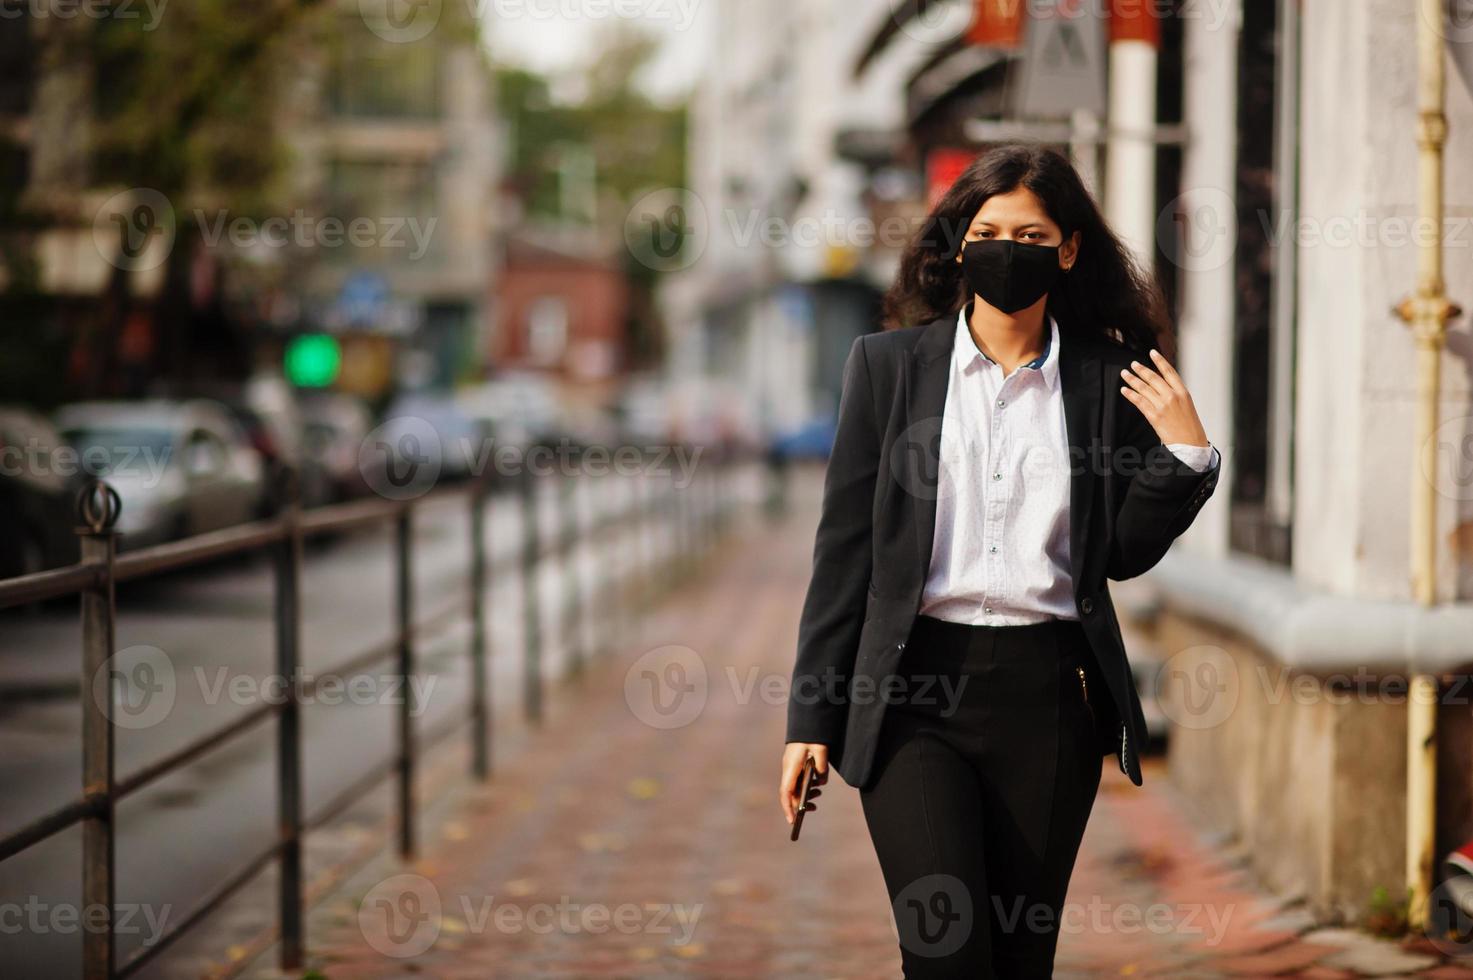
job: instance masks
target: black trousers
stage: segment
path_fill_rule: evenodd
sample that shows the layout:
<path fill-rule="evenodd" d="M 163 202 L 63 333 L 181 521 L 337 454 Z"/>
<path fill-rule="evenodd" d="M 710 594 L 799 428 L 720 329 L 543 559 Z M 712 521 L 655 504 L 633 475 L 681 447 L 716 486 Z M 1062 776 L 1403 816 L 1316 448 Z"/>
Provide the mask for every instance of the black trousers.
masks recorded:
<path fill-rule="evenodd" d="M 898 678 L 875 694 L 888 700 L 872 783 L 860 792 L 864 813 L 890 895 L 906 978 L 1030 978 L 1051 976 L 1066 890 L 1102 771 L 1090 700 L 1109 697 L 1079 623 L 1061 620 L 1026 626 L 970 626 L 919 616 L 910 634 Z"/>

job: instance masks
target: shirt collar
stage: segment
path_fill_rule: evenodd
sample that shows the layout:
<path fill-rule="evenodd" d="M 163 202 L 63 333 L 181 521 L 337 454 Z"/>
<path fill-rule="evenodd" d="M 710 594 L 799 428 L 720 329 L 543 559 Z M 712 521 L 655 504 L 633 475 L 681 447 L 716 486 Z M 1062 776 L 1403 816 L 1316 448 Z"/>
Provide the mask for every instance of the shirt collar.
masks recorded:
<path fill-rule="evenodd" d="M 1040 371 L 1046 384 L 1052 386 L 1058 376 L 1059 327 L 1053 315 L 1047 315 L 1050 327 L 1045 340 L 1045 348 L 1042 354 L 1020 367 Z M 971 305 L 967 303 L 958 313 L 954 351 L 958 358 L 958 366 L 965 367 L 977 359 L 988 364 L 995 363 L 978 348 L 970 332 L 968 318 Z"/>

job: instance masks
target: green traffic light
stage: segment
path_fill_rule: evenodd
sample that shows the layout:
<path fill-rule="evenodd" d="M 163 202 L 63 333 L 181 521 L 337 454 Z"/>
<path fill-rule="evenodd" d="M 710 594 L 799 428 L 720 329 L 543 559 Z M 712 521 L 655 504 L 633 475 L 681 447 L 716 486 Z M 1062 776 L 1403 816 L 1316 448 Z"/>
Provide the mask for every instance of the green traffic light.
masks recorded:
<path fill-rule="evenodd" d="M 336 338 L 323 334 L 307 334 L 295 338 L 288 344 L 285 355 L 285 371 L 289 381 L 301 387 L 324 387 L 333 383 L 338 376 L 341 364 L 341 348 Z"/>

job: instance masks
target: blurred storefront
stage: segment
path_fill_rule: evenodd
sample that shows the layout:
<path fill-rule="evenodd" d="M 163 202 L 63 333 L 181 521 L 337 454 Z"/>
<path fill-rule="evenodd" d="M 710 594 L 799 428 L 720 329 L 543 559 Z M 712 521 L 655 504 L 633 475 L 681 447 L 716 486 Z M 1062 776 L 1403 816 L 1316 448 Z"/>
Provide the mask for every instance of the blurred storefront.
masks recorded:
<path fill-rule="evenodd" d="M 486 360 L 500 371 L 531 371 L 545 375 L 558 385 L 566 398 L 599 407 L 612 402 L 631 364 L 627 333 L 630 310 L 630 285 L 617 250 L 597 245 L 596 237 L 575 229 L 560 236 L 527 228 L 508 239 L 504 264 L 497 286 L 497 325 Z"/>
<path fill-rule="evenodd" d="M 273 18 L 261 10 L 206 35 L 207 12 L 139 24 L 121 17 L 0 17 L 0 47 L 7 82 L 0 110 L 0 158 L 8 189 L 0 208 L 6 227 L 0 259 L 0 286 L 10 323 L 26 322 L 22 355 L 40 334 L 68 352 L 45 360 L 70 366 L 21 396 L 45 402 L 66 395 L 137 395 L 235 381 L 252 369 L 280 370 L 284 348 L 295 335 L 328 330 L 359 351 L 392 348 L 392 370 L 359 372 L 386 386 L 443 386 L 479 370 L 488 332 L 487 281 L 497 266 L 494 202 L 500 138 L 491 103 L 491 75 L 472 14 L 464 5 L 446 4 L 432 30 L 410 39 L 375 21 L 374 5 L 345 0 Z M 241 60 L 239 79 L 177 93 L 199 132 L 160 133 L 167 151 L 153 167 L 145 133 L 131 146 L 129 78 L 167 87 L 167 63 L 204 63 L 221 52 Z M 360 299 L 369 281 L 382 295 L 369 315 Z M 108 59 L 109 87 L 98 85 L 99 61 Z"/>

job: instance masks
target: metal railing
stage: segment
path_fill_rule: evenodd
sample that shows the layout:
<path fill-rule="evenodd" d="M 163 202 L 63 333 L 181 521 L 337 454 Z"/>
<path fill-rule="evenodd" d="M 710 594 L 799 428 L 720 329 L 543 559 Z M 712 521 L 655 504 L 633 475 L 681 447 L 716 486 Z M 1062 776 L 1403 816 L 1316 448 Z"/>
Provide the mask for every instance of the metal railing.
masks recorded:
<path fill-rule="evenodd" d="M 442 487 L 410 501 L 364 500 L 303 511 L 298 504 L 294 478 L 282 473 L 285 505 L 276 517 L 118 555 L 119 495 L 103 481 L 93 481 L 78 498 L 80 561 L 75 565 L 0 581 L 0 609 L 71 595 L 81 597 L 82 796 L 0 838 L 0 862 L 80 823 L 82 830 L 82 907 L 106 910 L 105 922 L 82 932 L 83 976 L 90 980 L 134 975 L 275 861 L 279 866 L 280 967 L 300 969 L 305 954 L 303 836 L 328 822 L 390 775 L 395 782 L 396 847 L 402 858 L 414 857 L 417 845 L 414 783 L 419 750 L 470 724 L 471 775 L 485 781 L 491 772 L 492 707 L 487 598 L 494 566 L 486 546 L 486 512 L 494 494 L 483 479 Z M 107 698 L 93 696 L 115 653 L 116 584 L 245 553 L 269 550 L 273 556 L 274 676 L 295 681 L 301 666 L 301 587 L 306 539 L 384 524 L 392 525 L 396 604 L 394 637 L 300 683 L 283 683 L 284 696 L 262 704 L 120 779 L 114 771 L 114 726 Z M 572 475 L 522 476 L 512 492 L 519 496 L 522 539 L 498 564 L 516 565 L 523 595 L 523 714 L 534 726 L 544 717 L 541 563 L 555 559 L 565 579 L 558 616 L 562 637 L 582 637 L 589 617 L 598 616 L 593 636 L 623 635 L 632 612 L 681 579 L 728 526 L 732 504 L 729 475 L 733 460 L 704 451 L 702 463 L 685 486 L 641 468 L 638 477 Z M 118 964 L 115 931 L 116 810 L 119 802 L 271 719 L 277 719 L 276 766 L 278 832 L 276 839 L 203 897 L 163 935 Z M 398 701 L 395 753 L 312 814 L 304 813 L 301 702 L 325 676 L 345 678 L 390 660 L 404 689 L 417 669 L 417 645 L 455 620 L 456 610 L 469 615 L 470 696 L 468 710 L 433 732 L 416 731 L 409 696 Z M 469 602 L 416 621 L 413 550 L 416 514 L 457 497 L 470 507 Z M 585 584 L 571 555 L 580 547 L 621 547 L 634 544 L 633 574 Z M 581 487 L 626 478 L 632 493 L 584 521 L 574 501 Z M 557 534 L 545 542 L 541 532 L 538 485 L 559 481 Z M 597 653 L 574 641 L 565 652 L 569 673 L 576 673 Z M 663 525 L 673 539 L 662 564 L 653 545 L 652 532 Z"/>

